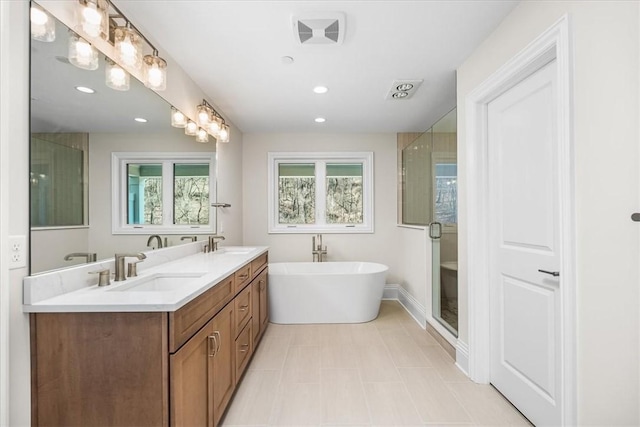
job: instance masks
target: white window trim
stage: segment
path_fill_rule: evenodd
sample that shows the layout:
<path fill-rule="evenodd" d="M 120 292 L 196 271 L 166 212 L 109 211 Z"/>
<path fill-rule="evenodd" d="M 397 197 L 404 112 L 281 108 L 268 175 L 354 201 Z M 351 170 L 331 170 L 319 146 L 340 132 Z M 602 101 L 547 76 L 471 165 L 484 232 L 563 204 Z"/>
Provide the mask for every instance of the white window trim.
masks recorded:
<path fill-rule="evenodd" d="M 444 163 L 451 162 L 457 164 L 457 154 L 452 152 L 433 152 L 431 156 L 432 186 L 431 215 L 431 219 L 432 217 L 434 222 L 436 217 L 435 207 L 436 185 L 437 187 L 436 178 L 436 163 Z M 442 223 L 442 233 L 457 233 L 458 227 L 457 223 L 455 224 L 446 224 Z"/>
<path fill-rule="evenodd" d="M 268 188 L 269 234 L 291 233 L 374 233 L 374 228 L 374 187 L 373 171 L 374 165 L 373 152 L 268 152 Z M 315 173 L 317 178 L 316 186 L 316 209 L 317 215 L 316 220 L 320 224 L 278 224 L 278 205 L 277 201 L 278 193 L 278 164 L 283 163 L 319 163 L 363 163 L 363 224 L 324 224 L 325 208 L 325 171 L 323 167 Z"/>
<path fill-rule="evenodd" d="M 168 172 L 171 176 L 174 172 L 167 169 L 167 161 L 183 163 L 210 163 L 209 176 L 210 181 L 209 190 L 209 204 L 216 202 L 216 183 L 215 179 L 216 163 L 216 153 L 202 152 L 113 152 L 111 157 L 112 199 L 112 234 L 214 234 L 216 230 L 216 208 L 210 207 L 208 225 L 173 225 L 173 186 L 163 186 L 163 200 L 170 203 L 164 203 L 164 219 L 167 224 L 159 225 L 127 224 L 127 163 L 163 163 L 163 178 Z"/>

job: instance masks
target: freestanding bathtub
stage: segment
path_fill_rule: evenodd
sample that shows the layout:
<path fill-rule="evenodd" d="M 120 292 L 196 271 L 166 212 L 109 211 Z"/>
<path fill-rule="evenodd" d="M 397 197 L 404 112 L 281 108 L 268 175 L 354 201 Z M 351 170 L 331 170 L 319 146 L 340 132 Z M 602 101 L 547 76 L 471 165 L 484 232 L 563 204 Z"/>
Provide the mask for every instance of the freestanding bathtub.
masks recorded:
<path fill-rule="evenodd" d="M 363 262 L 298 262 L 294 263 L 270 263 L 268 292 L 270 321 L 274 323 L 285 324 L 334 323 L 359 323 L 371 321 L 377 317 L 384 289 L 388 267 L 382 264 Z"/>

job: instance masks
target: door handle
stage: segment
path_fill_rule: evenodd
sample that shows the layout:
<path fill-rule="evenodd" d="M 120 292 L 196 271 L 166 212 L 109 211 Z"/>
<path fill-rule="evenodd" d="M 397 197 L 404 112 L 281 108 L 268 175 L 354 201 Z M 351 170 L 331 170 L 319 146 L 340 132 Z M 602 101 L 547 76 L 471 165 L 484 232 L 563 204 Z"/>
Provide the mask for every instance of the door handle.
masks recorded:
<path fill-rule="evenodd" d="M 442 224 L 439 222 L 431 222 L 429 225 L 429 237 L 432 239 L 440 239 L 442 234 Z"/>
<path fill-rule="evenodd" d="M 551 275 L 555 277 L 557 277 L 561 274 L 560 273 L 559 271 L 550 271 L 539 269 L 538 270 L 539 272 Z"/>

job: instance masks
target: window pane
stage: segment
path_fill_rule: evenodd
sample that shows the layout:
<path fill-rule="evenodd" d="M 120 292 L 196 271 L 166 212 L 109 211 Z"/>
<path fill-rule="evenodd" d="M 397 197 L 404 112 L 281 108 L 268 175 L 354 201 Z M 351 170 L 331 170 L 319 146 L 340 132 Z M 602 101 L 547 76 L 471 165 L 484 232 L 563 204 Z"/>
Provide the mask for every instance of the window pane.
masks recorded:
<path fill-rule="evenodd" d="M 155 225 L 162 224 L 162 164 L 127 164 L 127 203 L 128 207 L 127 212 L 127 224 L 136 224 Z"/>
<path fill-rule="evenodd" d="M 315 164 L 278 164 L 278 215 L 280 224 L 315 224 Z"/>
<path fill-rule="evenodd" d="M 434 199 L 435 207 L 435 220 L 444 224 L 457 224 L 457 164 L 453 163 L 437 163 L 435 166 L 436 192 Z"/>
<path fill-rule="evenodd" d="M 327 164 L 326 169 L 326 185 L 327 189 L 326 200 L 326 222 L 329 224 L 359 224 L 363 222 L 363 165 L 361 164 Z"/>
<path fill-rule="evenodd" d="M 187 224 L 209 224 L 209 164 L 174 164 L 174 224 L 182 225 Z"/>

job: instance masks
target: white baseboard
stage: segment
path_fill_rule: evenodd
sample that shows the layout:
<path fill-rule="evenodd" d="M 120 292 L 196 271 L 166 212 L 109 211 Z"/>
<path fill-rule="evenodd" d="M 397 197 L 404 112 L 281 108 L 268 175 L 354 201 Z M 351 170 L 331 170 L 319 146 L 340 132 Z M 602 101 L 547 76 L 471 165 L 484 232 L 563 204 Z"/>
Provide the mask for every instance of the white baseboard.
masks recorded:
<path fill-rule="evenodd" d="M 467 343 L 458 340 L 456 346 L 456 364 L 460 370 L 464 372 L 465 375 L 469 376 L 469 348 Z"/>
<path fill-rule="evenodd" d="M 395 284 L 386 284 L 384 288 L 382 300 L 398 300 L 398 291 L 399 285 Z"/>
<path fill-rule="evenodd" d="M 426 328 L 426 315 L 424 307 L 411 295 L 401 286 L 397 284 L 386 284 L 384 290 L 382 300 L 391 300 L 398 301 L 419 325 L 424 329 Z"/>

